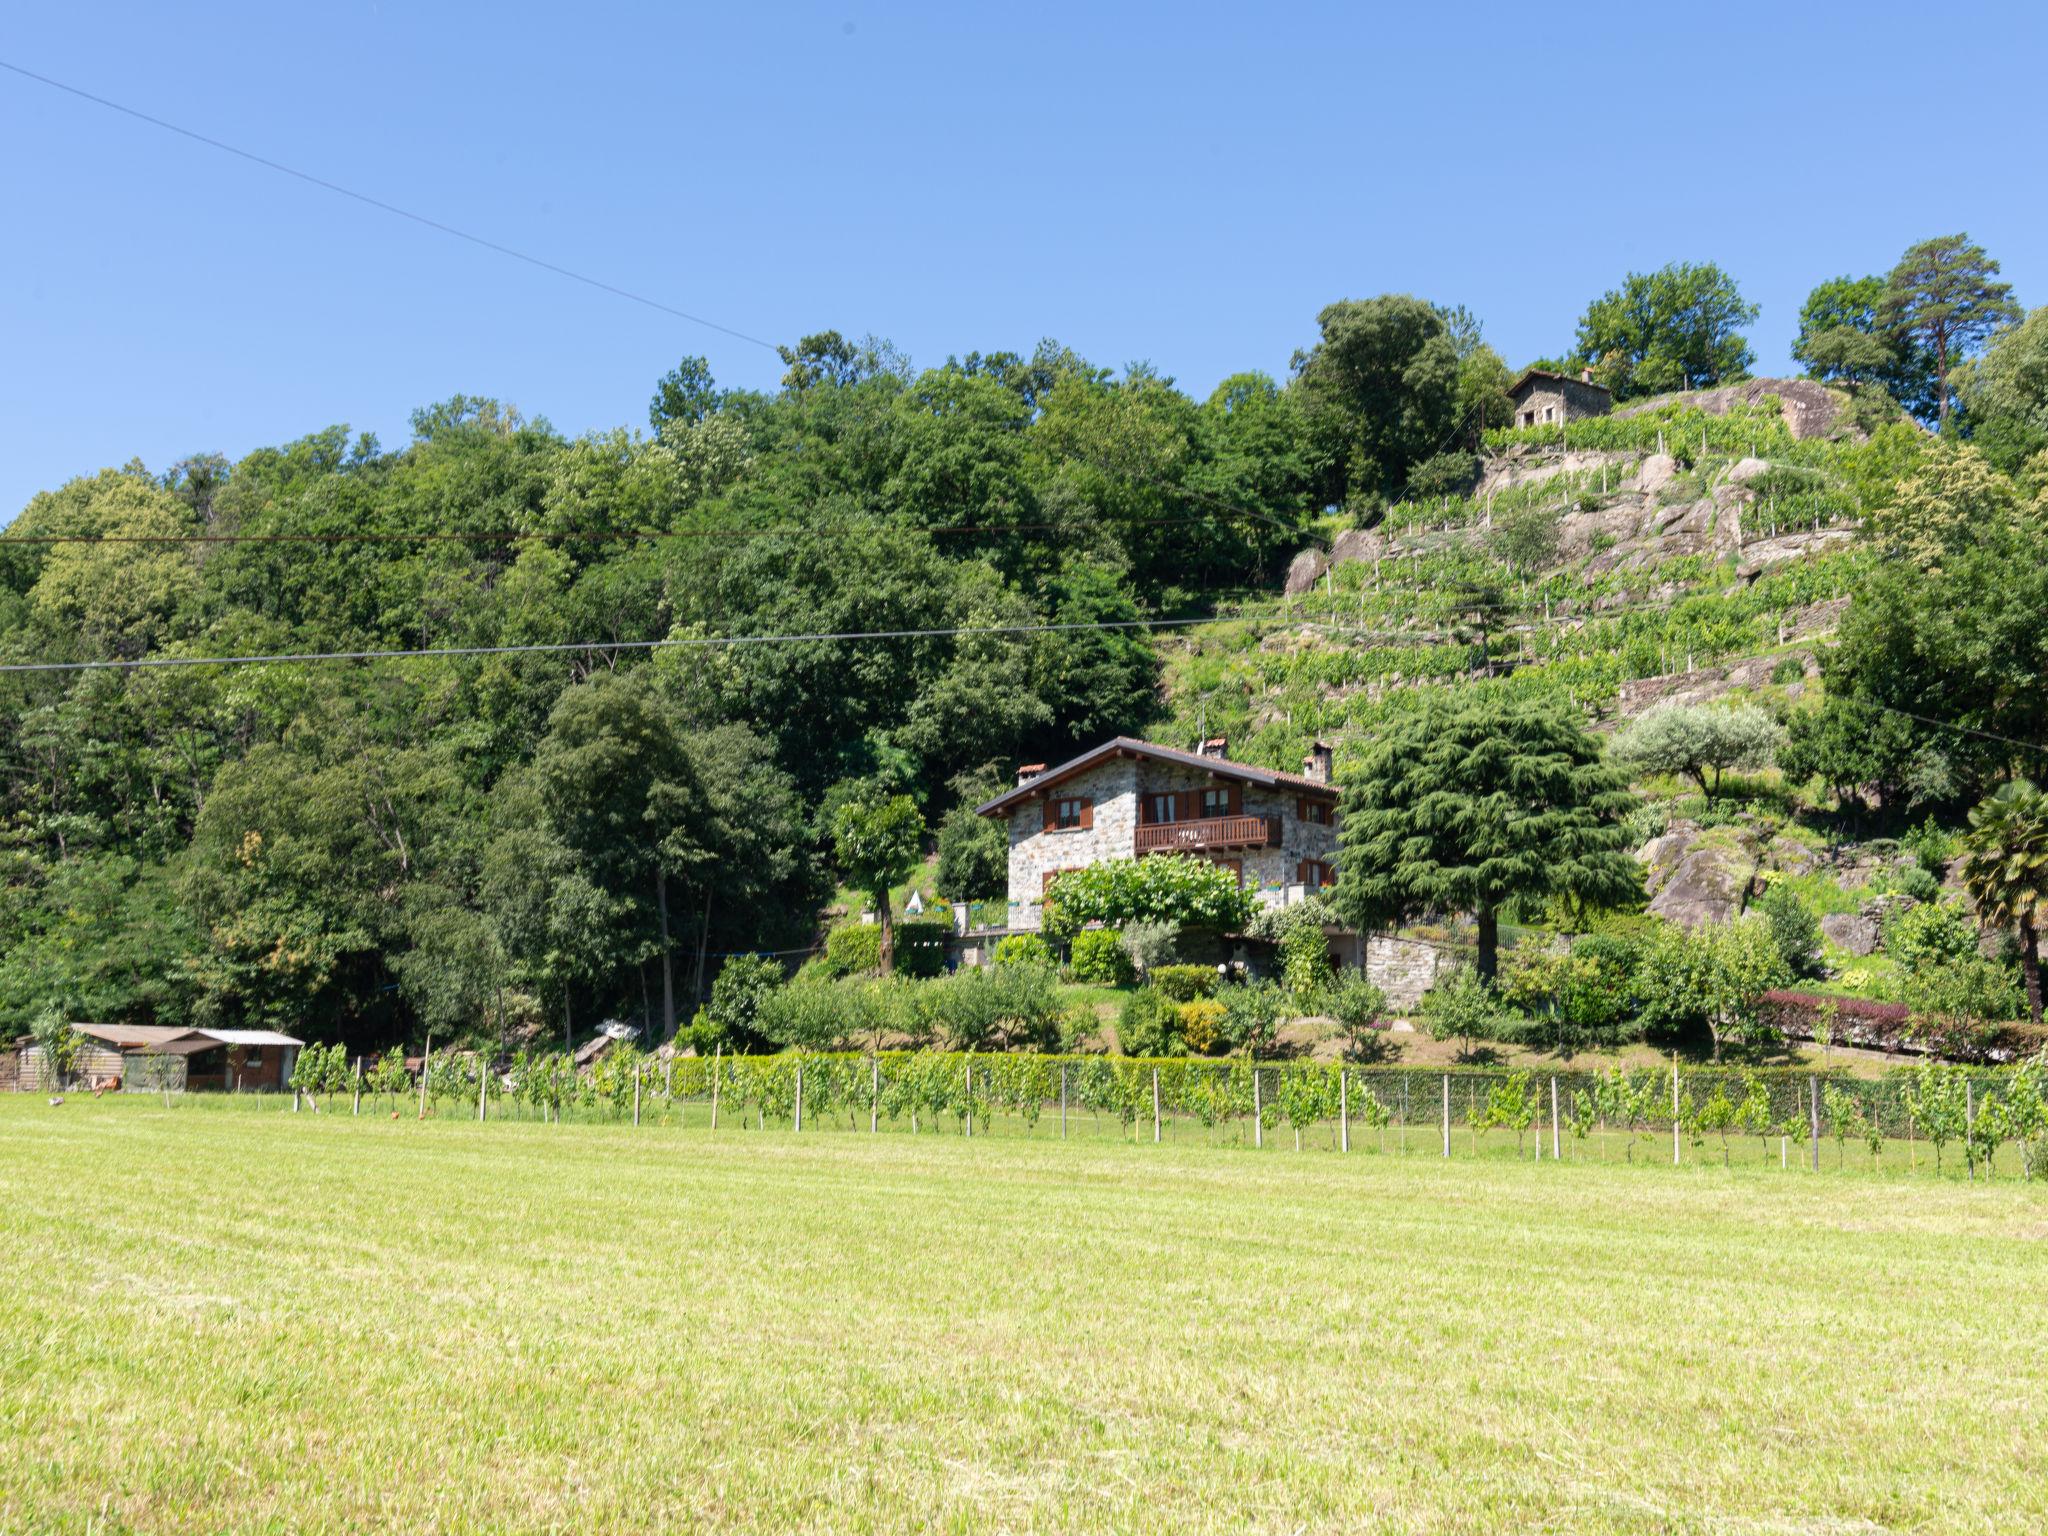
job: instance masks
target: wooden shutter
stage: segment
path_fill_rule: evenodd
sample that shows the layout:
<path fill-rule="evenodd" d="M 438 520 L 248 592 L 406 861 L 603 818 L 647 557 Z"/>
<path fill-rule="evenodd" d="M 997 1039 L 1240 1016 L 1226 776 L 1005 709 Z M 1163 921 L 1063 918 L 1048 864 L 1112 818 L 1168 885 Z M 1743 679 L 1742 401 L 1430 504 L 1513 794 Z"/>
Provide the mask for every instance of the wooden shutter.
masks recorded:
<path fill-rule="evenodd" d="M 1297 883 L 1305 886 L 1308 882 L 1309 860 L 1300 860 L 1297 866 Z"/>
<path fill-rule="evenodd" d="M 1082 798 L 1080 804 L 1078 827 L 1083 830 L 1093 829 L 1093 803 L 1092 798 Z"/>
<path fill-rule="evenodd" d="M 1056 825 L 1056 803 L 1053 797 L 1048 794 L 1043 801 L 1043 830 L 1048 831 L 1054 830 Z"/>
<path fill-rule="evenodd" d="M 1227 814 L 1231 816 L 1237 816 L 1242 814 L 1242 785 L 1234 782 L 1228 785 L 1227 796 Z"/>

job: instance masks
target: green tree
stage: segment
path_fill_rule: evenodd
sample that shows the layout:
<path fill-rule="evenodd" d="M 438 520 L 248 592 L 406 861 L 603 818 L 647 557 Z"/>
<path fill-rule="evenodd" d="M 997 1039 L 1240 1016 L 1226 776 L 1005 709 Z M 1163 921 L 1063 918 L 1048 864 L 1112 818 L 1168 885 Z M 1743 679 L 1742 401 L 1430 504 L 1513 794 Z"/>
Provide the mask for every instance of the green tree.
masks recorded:
<path fill-rule="evenodd" d="M 1620 288 L 1607 292 L 1591 303 L 1579 322 L 1572 363 L 1591 368 L 1618 400 L 1715 384 L 1743 376 L 1755 357 L 1740 329 L 1756 320 L 1758 308 L 1744 300 L 1734 279 L 1715 265 L 1679 262 L 1650 273 L 1629 273 Z"/>
<path fill-rule="evenodd" d="M 2048 915 L 2048 796 L 2031 781 L 2020 778 L 2002 786 L 1970 812 L 1961 877 L 1965 888 L 1977 903 L 1979 919 L 1988 926 L 2014 929 L 2018 936 L 2021 968 L 2030 1017 L 2037 1026 L 2043 1021 L 2043 1003 L 2040 969 L 2040 927 Z"/>
<path fill-rule="evenodd" d="M 907 795 L 887 795 L 870 785 L 835 807 L 829 826 L 838 866 L 846 879 L 874 903 L 880 924 L 882 973 L 887 976 L 893 968 L 893 938 L 892 888 L 910 875 L 921 855 L 925 822 L 914 801 Z"/>
<path fill-rule="evenodd" d="M 1952 407 L 1950 379 L 1953 370 L 2002 326 L 2019 319 L 2022 311 L 2011 299 L 2011 285 L 1998 280 L 1999 264 L 1964 233 L 1921 241 L 1908 249 L 1888 276 L 1880 312 L 1887 327 L 1909 344 L 1924 348 L 1932 357 L 1937 421 L 1946 430 Z"/>
<path fill-rule="evenodd" d="M 1783 731 L 1769 715 L 1754 706 L 1721 707 L 1666 704 L 1657 706 L 1636 719 L 1617 736 L 1612 750 L 1616 759 L 1638 773 L 1680 775 L 1691 778 L 1709 800 L 1718 795 L 1725 771 L 1753 771 L 1770 765 L 1783 738 Z"/>
<path fill-rule="evenodd" d="M 1959 370 L 1957 389 L 1973 442 L 2006 472 L 2017 471 L 2027 459 L 2048 448 L 2048 305 L 2030 311 L 2020 323 L 1996 334 L 1982 357 L 1964 364 Z"/>
<path fill-rule="evenodd" d="M 1046 892 L 1047 905 L 1056 911 L 1056 924 L 1070 933 L 1091 922 L 1116 928 L 1135 923 L 1162 923 L 1217 932 L 1237 931 L 1250 921 L 1254 904 L 1251 893 L 1241 887 L 1235 874 L 1221 866 L 1190 855 L 1162 854 L 1139 859 L 1110 859 L 1057 875 Z"/>
<path fill-rule="evenodd" d="M 1412 296 L 1391 294 L 1364 301 L 1343 300 L 1318 313 L 1319 341 L 1294 359 L 1294 386 L 1302 398 L 1319 462 L 1318 489 L 1324 501 L 1338 502 L 1353 494 L 1390 495 L 1400 492 L 1412 467 L 1447 446 L 1459 427 L 1459 351 L 1439 309 Z"/>
<path fill-rule="evenodd" d="M 1004 822 L 975 814 L 972 805 L 961 804 L 948 812 L 941 822 L 937 840 L 938 862 L 937 876 L 940 892 L 953 901 L 976 901 L 990 899 L 1007 889 L 1008 863 L 1008 836 Z"/>
<path fill-rule="evenodd" d="M 1623 849 L 1628 837 L 1621 819 L 1634 804 L 1620 773 L 1602 761 L 1599 741 L 1555 704 L 1487 696 L 1467 703 L 1435 704 L 1390 728 L 1376 741 L 1343 794 L 1342 865 L 1333 905 L 1345 921 L 1362 930 L 1390 928 L 1427 910 L 1472 912 L 1478 924 L 1478 974 L 1490 982 L 1497 965 L 1499 912 L 1508 901 L 1558 895 L 1615 904 L 1640 891 L 1640 873 Z"/>
<path fill-rule="evenodd" d="M 1891 329 L 1883 314 L 1886 280 L 1874 275 L 1859 277 L 1844 276 L 1821 282 L 1809 293 L 1800 310 L 1798 333 L 1789 351 L 1815 379 L 1857 387 L 1877 384 L 1907 409 L 1923 415 L 1934 403 L 1932 359 Z"/>
<path fill-rule="evenodd" d="M 1724 1042 L 1737 1041 L 1755 1048 L 1775 1042 L 1777 1034 L 1758 1011 L 1762 993 L 1791 979 L 1767 921 L 1753 912 L 1724 923 L 1706 923 L 1688 932 L 1672 923 L 1659 926 L 1636 974 L 1636 987 L 1646 1023 L 1671 1027 L 1704 1023 L 1711 1033 L 1714 1061 L 1720 1061 Z"/>

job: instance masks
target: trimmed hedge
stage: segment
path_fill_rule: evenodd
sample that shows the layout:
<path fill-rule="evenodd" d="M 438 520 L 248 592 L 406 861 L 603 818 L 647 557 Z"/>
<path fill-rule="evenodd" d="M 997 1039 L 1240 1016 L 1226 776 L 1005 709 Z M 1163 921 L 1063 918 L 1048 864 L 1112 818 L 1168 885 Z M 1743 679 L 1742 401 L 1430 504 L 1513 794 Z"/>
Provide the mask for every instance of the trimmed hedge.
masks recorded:
<path fill-rule="evenodd" d="M 2048 1045 L 2048 1027 L 2019 1022 L 1954 1025 L 1914 1017 L 1906 1004 L 1779 989 L 1762 993 L 1759 1005 L 1760 1018 L 1789 1038 L 1811 1041 L 1823 1007 L 1832 1003 L 1836 1011 L 1835 1043 L 1899 1054 L 1910 1051 L 1966 1061 L 1992 1062 L 2009 1060 L 2032 1053 Z"/>
<path fill-rule="evenodd" d="M 947 921 L 921 920 L 899 922 L 894 928 L 893 965 L 896 974 L 913 978 L 930 978 L 943 974 L 946 967 L 946 949 L 952 926 Z"/>
<path fill-rule="evenodd" d="M 1073 978 L 1079 982 L 1117 986 L 1128 985 L 1134 978 L 1134 967 L 1119 934 L 1110 929 L 1085 930 L 1074 936 L 1070 946 L 1070 967 Z"/>

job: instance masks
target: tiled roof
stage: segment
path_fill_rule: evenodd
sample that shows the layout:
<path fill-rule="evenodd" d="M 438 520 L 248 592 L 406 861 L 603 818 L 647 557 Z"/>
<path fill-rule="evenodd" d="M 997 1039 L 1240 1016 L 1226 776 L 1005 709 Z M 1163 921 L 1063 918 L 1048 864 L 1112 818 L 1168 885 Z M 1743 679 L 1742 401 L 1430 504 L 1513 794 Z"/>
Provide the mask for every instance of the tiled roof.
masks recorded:
<path fill-rule="evenodd" d="M 976 807 L 977 815 L 1001 814 L 1048 787 L 1114 756 L 1129 755 L 1177 764 L 1264 787 L 1289 787 L 1336 799 L 1336 786 L 1294 773 L 1269 769 L 1167 747 L 1133 738 L 1120 736 L 1048 770 Z"/>

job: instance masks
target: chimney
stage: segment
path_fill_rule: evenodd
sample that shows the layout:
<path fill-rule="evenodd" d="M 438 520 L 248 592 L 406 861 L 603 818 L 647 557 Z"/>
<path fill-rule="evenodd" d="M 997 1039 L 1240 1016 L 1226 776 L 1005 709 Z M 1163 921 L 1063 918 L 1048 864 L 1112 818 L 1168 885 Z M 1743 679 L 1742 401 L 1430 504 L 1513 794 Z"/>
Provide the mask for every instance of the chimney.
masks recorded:
<path fill-rule="evenodd" d="M 1021 764 L 1017 770 L 1017 783 L 1020 787 L 1044 773 L 1047 765 L 1043 763 Z"/>
<path fill-rule="evenodd" d="M 1581 370 L 1580 378 L 1582 383 L 1591 384 L 1594 382 L 1591 369 L 1588 367 Z"/>
<path fill-rule="evenodd" d="M 1227 737 L 1217 736 L 1203 739 L 1197 750 L 1200 756 L 1218 759 L 1227 759 Z"/>
<path fill-rule="evenodd" d="M 1333 749 L 1326 743 L 1315 741 L 1303 760 L 1303 775 L 1317 783 L 1330 784 L 1333 778 Z"/>

